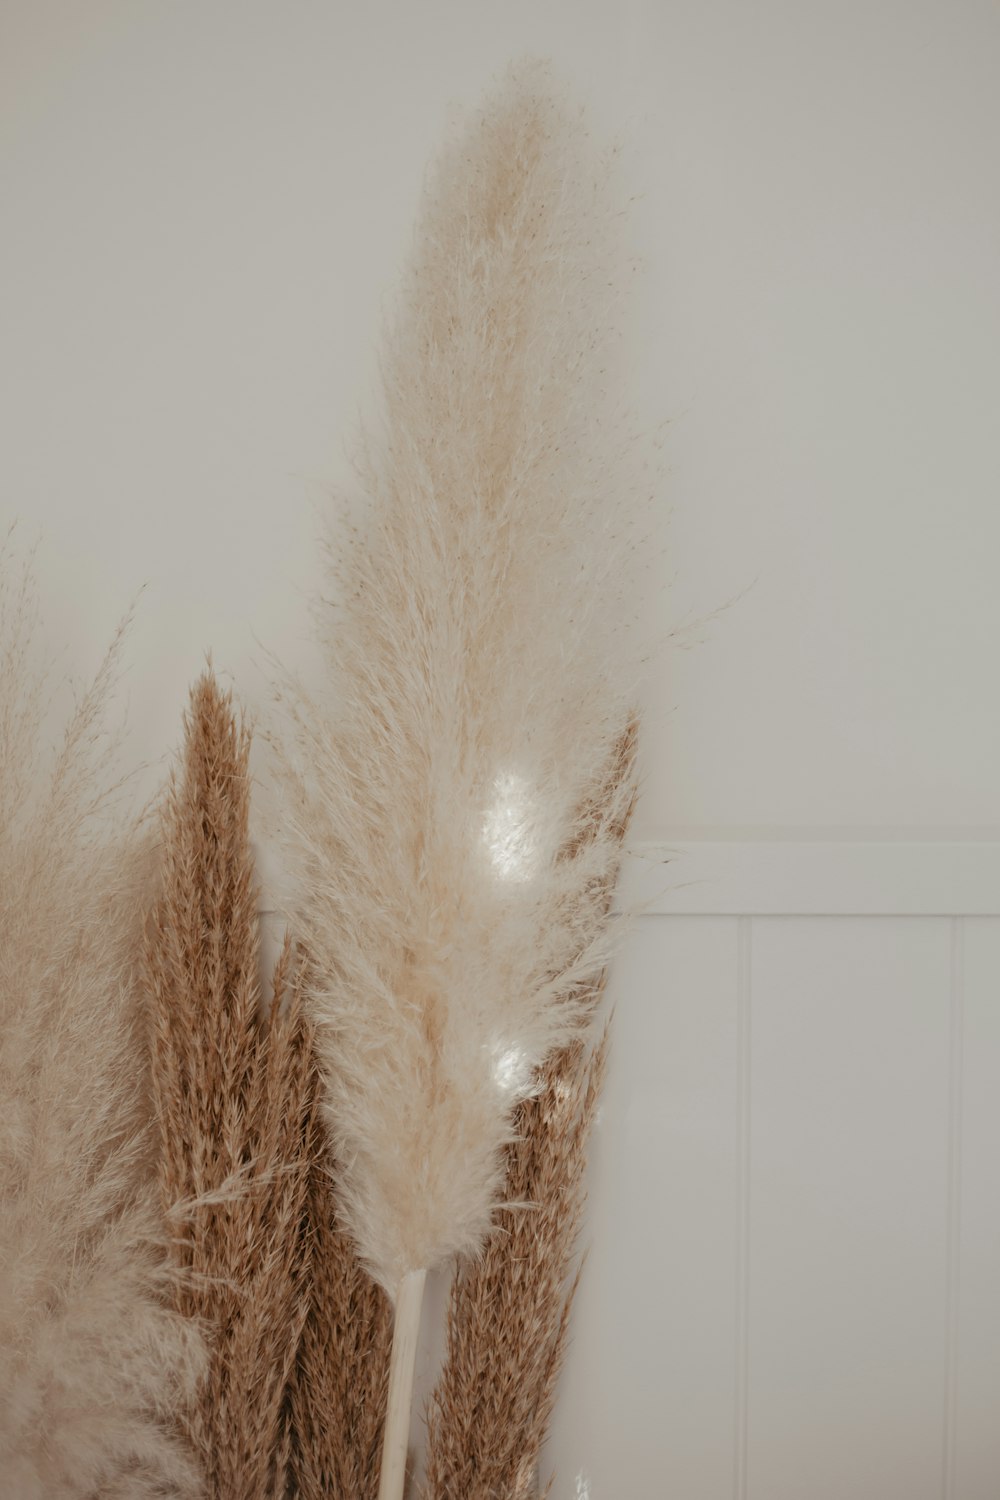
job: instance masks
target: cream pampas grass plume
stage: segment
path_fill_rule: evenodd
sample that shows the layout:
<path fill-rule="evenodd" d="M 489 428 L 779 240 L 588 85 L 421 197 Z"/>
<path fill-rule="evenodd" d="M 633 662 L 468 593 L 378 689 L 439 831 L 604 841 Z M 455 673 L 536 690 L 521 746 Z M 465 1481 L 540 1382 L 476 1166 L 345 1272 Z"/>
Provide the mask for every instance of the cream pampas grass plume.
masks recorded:
<path fill-rule="evenodd" d="M 13 1500 L 137 1500 L 198 1494 L 197 1469 L 171 1429 L 174 1409 L 191 1399 L 204 1354 L 198 1330 L 165 1304 L 169 1287 L 151 1172 L 146 1057 L 133 972 L 141 941 L 141 836 L 115 794 L 115 743 L 104 727 L 117 671 L 119 636 L 90 689 L 79 698 L 52 757 L 46 755 L 49 691 L 39 657 L 31 584 L 13 578 L 9 551 L 0 551 L 0 1201 L 0 1489 Z"/>
<path fill-rule="evenodd" d="M 616 832 L 633 791 L 623 783 L 590 826 L 587 813 L 632 710 L 637 676 L 622 619 L 635 488 L 622 480 L 620 435 L 610 397 L 617 205 L 582 118 L 552 87 L 544 70 L 530 65 L 514 71 L 441 155 L 427 185 L 411 264 L 382 356 L 383 420 L 365 441 L 362 468 L 368 508 L 338 571 L 339 606 L 325 612 L 330 684 L 321 696 L 291 691 L 296 742 L 286 765 L 288 854 L 297 883 L 293 912 L 319 979 L 310 990 L 342 1213 L 363 1260 L 397 1304 L 382 1495 L 400 1493 L 409 1392 L 403 1344 L 412 1351 L 424 1271 L 483 1245 L 502 1186 L 513 1112 L 548 1056 L 577 1038 L 612 943 L 606 893 L 620 854 Z"/>
<path fill-rule="evenodd" d="M 232 704 L 208 671 L 194 688 L 186 720 L 183 764 L 169 787 L 163 811 L 162 889 L 148 928 L 146 956 L 162 1203 L 173 1233 L 178 1309 L 204 1323 L 211 1338 L 211 1366 L 183 1420 L 207 1477 L 209 1494 L 219 1500 L 272 1500 L 287 1493 L 290 1440 L 284 1407 L 307 1303 L 301 1222 L 308 1180 L 312 1039 L 300 1006 L 300 971 L 287 944 L 277 967 L 267 1024 L 261 1013 L 257 895 L 248 829 L 250 733 L 234 716 Z"/>

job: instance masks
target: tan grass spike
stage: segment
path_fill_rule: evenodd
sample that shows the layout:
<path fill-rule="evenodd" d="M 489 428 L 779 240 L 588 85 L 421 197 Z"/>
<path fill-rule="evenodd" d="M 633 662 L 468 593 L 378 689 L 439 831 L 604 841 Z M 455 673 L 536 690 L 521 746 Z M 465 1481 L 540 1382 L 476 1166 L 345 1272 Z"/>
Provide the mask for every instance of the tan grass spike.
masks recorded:
<path fill-rule="evenodd" d="M 185 1422 L 204 1469 L 211 1500 L 271 1500 L 286 1493 L 290 1456 L 285 1404 L 307 1305 L 302 1214 L 307 1189 L 312 1038 L 300 1007 L 301 987 L 288 944 L 277 966 L 268 1023 L 261 1013 L 257 892 L 248 830 L 250 734 L 208 671 L 192 691 L 181 768 L 170 784 L 163 810 L 162 889 L 149 926 L 146 969 L 150 998 L 154 1082 L 160 1140 L 160 1189 L 180 1276 L 176 1306 L 205 1323 L 211 1335 L 211 1366 Z"/>

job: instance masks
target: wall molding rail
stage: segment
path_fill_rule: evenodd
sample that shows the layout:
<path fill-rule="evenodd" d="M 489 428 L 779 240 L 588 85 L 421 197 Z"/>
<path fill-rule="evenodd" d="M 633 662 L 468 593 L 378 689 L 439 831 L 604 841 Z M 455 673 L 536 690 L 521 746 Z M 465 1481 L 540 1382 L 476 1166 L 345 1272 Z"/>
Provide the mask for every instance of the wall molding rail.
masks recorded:
<path fill-rule="evenodd" d="M 1000 838 L 683 838 L 635 844 L 629 851 L 620 881 L 620 905 L 656 915 L 965 915 L 1000 916 Z"/>

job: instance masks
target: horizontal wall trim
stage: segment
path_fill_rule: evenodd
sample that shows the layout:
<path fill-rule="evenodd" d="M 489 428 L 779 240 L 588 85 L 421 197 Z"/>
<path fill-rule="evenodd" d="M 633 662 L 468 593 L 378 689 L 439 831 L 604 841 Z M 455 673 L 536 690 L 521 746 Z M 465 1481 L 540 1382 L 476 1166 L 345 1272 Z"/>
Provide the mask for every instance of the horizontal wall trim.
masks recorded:
<path fill-rule="evenodd" d="M 635 843 L 627 853 L 619 886 L 618 906 L 647 915 L 1000 915 L 1000 839 L 813 839 L 781 838 L 697 838 Z M 282 882 L 271 850 L 257 845 L 263 913 L 273 913 L 279 904 L 274 894 Z"/>
<path fill-rule="evenodd" d="M 1000 915 L 1000 841 L 974 839 L 968 840 L 714 839 L 634 844 L 626 859 L 619 887 L 619 905 L 648 914 L 685 915 Z"/>

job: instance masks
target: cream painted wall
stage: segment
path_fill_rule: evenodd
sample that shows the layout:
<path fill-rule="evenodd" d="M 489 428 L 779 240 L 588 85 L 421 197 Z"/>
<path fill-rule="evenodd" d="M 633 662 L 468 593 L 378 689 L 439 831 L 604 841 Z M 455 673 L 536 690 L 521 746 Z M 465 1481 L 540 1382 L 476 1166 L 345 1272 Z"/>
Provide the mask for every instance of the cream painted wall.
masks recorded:
<path fill-rule="evenodd" d="M 512 54 L 546 52 L 591 101 L 599 129 L 625 137 L 635 246 L 645 263 L 630 322 L 635 405 L 650 432 L 663 429 L 665 550 L 651 565 L 650 621 L 675 639 L 650 668 L 638 843 L 680 843 L 657 915 L 643 920 L 615 977 L 619 1034 L 592 1178 L 592 1258 L 550 1456 L 562 1475 L 557 1500 L 827 1495 L 833 1500 L 986 1500 L 1000 1484 L 991 1413 L 1000 1380 L 1000 1321 L 990 1268 L 1000 1264 L 1000 1207 L 991 1184 L 1000 1042 L 991 1001 L 1000 905 L 996 560 L 1000 546 L 1000 7 L 970 0 L 844 0 L 838 4 L 681 0 L 258 4 L 255 0 L 8 0 L 0 12 L 0 410 L 0 513 L 43 535 L 37 568 L 49 632 L 74 670 L 92 670 L 118 618 L 143 587 L 127 657 L 134 750 L 155 786 L 190 682 L 209 647 L 252 709 L 265 706 L 265 651 L 307 667 L 319 513 L 347 472 L 342 448 L 372 384 L 374 336 L 406 244 L 422 173 L 452 101 L 472 100 Z M 834 1305 L 823 1301 L 843 1260 L 822 1219 L 830 1202 L 849 1255 Z M 882 1437 L 865 1413 L 900 1375 Z M 905 1222 L 922 1248 L 899 1279 Z M 884 1076 L 869 1067 L 870 1047 L 896 1060 Z"/>
<path fill-rule="evenodd" d="M 155 758 L 175 736 L 179 704 L 208 647 L 253 706 L 264 698 L 257 641 L 297 662 L 308 654 L 303 595 L 315 581 L 316 508 L 344 477 L 343 444 L 371 386 L 374 331 L 405 247 L 423 168 L 452 101 L 475 99 L 493 72 L 521 50 L 547 53 L 592 102 L 599 128 L 627 139 L 635 247 L 646 263 L 631 326 L 636 404 L 651 429 L 664 421 L 666 551 L 654 573 L 656 623 L 696 649 L 665 651 L 650 676 L 640 837 L 694 828 L 963 828 L 1000 825 L 1000 727 L 994 662 L 998 627 L 1000 324 L 1000 11 L 993 3 L 860 0 L 829 4 L 695 0 L 392 4 L 7 0 L 0 16 L 0 302 L 1 512 L 45 529 L 40 569 L 51 630 L 87 668 L 138 587 L 146 585 L 129 655 L 137 752 Z"/>

